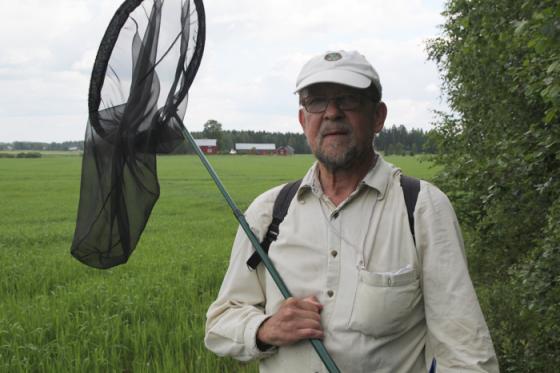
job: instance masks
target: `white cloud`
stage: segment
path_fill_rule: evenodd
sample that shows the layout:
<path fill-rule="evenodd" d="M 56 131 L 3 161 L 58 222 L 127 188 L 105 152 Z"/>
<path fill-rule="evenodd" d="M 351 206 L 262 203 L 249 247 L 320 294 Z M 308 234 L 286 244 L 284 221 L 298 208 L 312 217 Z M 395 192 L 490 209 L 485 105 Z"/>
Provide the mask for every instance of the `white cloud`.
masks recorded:
<path fill-rule="evenodd" d="M 91 70 L 95 60 L 95 58 L 97 51 L 94 49 L 88 49 L 90 50 L 85 50 L 82 54 L 82 56 L 71 65 L 72 70 L 84 71 L 88 72 Z"/>
<path fill-rule="evenodd" d="M 39 66 L 47 64 L 53 61 L 54 55 L 50 49 L 43 47 L 27 47 L 24 46 L 15 48 L 5 51 L 7 52 L 0 57 L 0 64 L 10 66 L 21 66 L 30 65 Z"/>
<path fill-rule="evenodd" d="M 35 116 L 31 115 L 23 116 L 15 116 L 4 118 L 0 124 L 0 133 L 10 141 L 26 141 L 49 142 L 58 142 L 66 140 L 76 140 L 84 138 L 87 119 L 86 115 L 41 115 Z M 60 136 L 64 134 L 72 134 L 72 136 Z"/>
<path fill-rule="evenodd" d="M 202 65 L 191 89 L 186 119 L 189 129 L 198 131 L 209 118 L 220 120 L 226 129 L 251 129 L 300 131 L 297 121 L 297 99 L 292 93 L 297 73 L 304 62 L 313 55 L 329 49 L 357 49 L 367 57 L 380 73 L 390 114 L 388 125 L 395 123 L 416 127 L 428 128 L 432 118 L 430 109 L 440 108 L 438 75 L 434 65 L 425 61 L 424 41 L 437 33 L 437 25 L 443 21 L 439 15 L 443 7 L 443 0 L 424 1 L 418 0 L 349 0 L 345 2 L 320 0 L 287 0 L 283 1 L 249 0 L 206 0 L 205 4 L 207 19 L 207 41 Z M 3 5 L 4 20 L 0 25 L 0 141 L 36 139 L 40 133 L 52 140 L 82 139 L 87 116 L 87 87 L 93 61 L 102 36 L 120 1 L 108 0 L 18 0 Z"/>
<path fill-rule="evenodd" d="M 426 130 L 430 130 L 430 125 L 435 119 L 433 112 L 433 110 L 439 108 L 431 101 L 426 101 L 403 99 L 397 99 L 393 100 L 388 100 L 387 105 L 389 108 L 385 127 L 404 125 L 409 128 L 420 128 Z"/>
<path fill-rule="evenodd" d="M 440 89 L 439 86 L 433 83 L 429 83 L 425 88 L 425 91 L 430 94 L 438 94 L 440 93 Z"/>

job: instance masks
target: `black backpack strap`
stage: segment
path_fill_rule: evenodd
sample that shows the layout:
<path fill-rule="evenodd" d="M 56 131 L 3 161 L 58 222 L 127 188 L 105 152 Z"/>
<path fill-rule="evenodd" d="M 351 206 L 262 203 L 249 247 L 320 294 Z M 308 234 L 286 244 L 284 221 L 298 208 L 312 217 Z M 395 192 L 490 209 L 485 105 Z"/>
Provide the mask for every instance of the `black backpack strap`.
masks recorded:
<path fill-rule="evenodd" d="M 287 213 L 289 206 L 297 191 L 302 181 L 301 179 L 289 183 L 284 186 L 279 193 L 274 203 L 273 212 L 273 219 L 260 245 L 267 254 L 271 243 L 276 240 L 279 233 L 279 227 Z M 401 186 L 403 190 L 404 198 L 408 216 L 409 226 L 414 241 L 415 243 L 414 220 L 414 211 L 420 189 L 420 180 L 412 177 L 401 174 L 400 179 Z M 256 251 L 250 257 L 246 262 L 248 266 L 254 270 L 262 260 Z"/>
<path fill-rule="evenodd" d="M 274 203 L 273 212 L 273 218 L 271 224 L 270 224 L 262 242 L 261 241 L 261 246 L 266 253 L 268 253 L 271 243 L 276 240 L 279 233 L 279 227 L 286 215 L 291 202 L 295 195 L 302 181 L 301 179 L 289 183 L 284 186 L 279 193 Z M 261 260 L 261 259 L 257 252 L 255 251 L 246 263 L 252 270 L 256 269 Z"/>
<path fill-rule="evenodd" d="M 408 218 L 410 230 L 415 244 L 416 243 L 415 239 L 414 222 L 414 213 L 415 207 L 420 189 L 420 180 L 413 177 L 408 176 L 401 174 L 400 179 L 401 186 L 403 190 L 404 198 L 407 211 Z"/>

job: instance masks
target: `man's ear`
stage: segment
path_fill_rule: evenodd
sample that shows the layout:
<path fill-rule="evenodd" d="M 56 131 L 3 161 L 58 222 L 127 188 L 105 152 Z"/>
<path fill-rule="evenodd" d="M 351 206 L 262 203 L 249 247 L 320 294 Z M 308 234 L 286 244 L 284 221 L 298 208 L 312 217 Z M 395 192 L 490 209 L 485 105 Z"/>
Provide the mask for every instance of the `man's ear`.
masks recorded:
<path fill-rule="evenodd" d="M 386 120 L 387 114 L 387 107 L 384 102 L 379 102 L 376 106 L 376 114 L 375 112 L 373 127 L 374 125 L 374 133 L 379 133 L 383 129 L 385 120 Z"/>
<path fill-rule="evenodd" d="M 300 124 L 303 130 L 304 129 L 305 131 L 304 123 L 305 125 L 305 114 L 303 110 L 303 108 L 300 108 L 298 112 L 298 119 Z"/>

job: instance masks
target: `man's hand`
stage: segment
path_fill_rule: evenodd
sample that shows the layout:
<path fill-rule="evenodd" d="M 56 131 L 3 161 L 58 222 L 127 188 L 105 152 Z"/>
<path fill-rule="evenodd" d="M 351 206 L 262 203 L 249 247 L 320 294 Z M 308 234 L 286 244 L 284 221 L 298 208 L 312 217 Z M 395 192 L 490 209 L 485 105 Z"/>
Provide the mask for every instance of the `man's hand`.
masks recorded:
<path fill-rule="evenodd" d="M 265 344 L 277 346 L 289 345 L 304 339 L 322 339 L 324 335 L 320 321 L 320 313 L 323 307 L 318 301 L 315 296 L 302 299 L 290 298 L 284 301 L 277 312 L 271 317 L 261 324 L 257 332 L 257 340 Z"/>

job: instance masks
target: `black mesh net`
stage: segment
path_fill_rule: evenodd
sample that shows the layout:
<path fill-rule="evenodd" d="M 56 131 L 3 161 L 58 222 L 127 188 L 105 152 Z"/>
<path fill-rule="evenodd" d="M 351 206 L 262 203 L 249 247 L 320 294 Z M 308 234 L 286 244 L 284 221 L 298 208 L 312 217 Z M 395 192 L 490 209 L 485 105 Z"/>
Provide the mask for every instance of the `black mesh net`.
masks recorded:
<path fill-rule="evenodd" d="M 126 262 L 136 246 L 159 194 L 159 187 L 156 170 L 156 153 L 169 152 L 183 140 L 181 122 L 186 110 L 187 93 L 199 66 L 204 46 L 204 12 L 201 0 L 129 0 L 122 4 L 114 16 L 102 40 L 93 69 L 89 94 L 89 118 L 86 131 L 82 169 L 80 198 L 76 227 L 71 250 L 72 255 L 85 264 L 99 268 L 107 268 Z"/>

